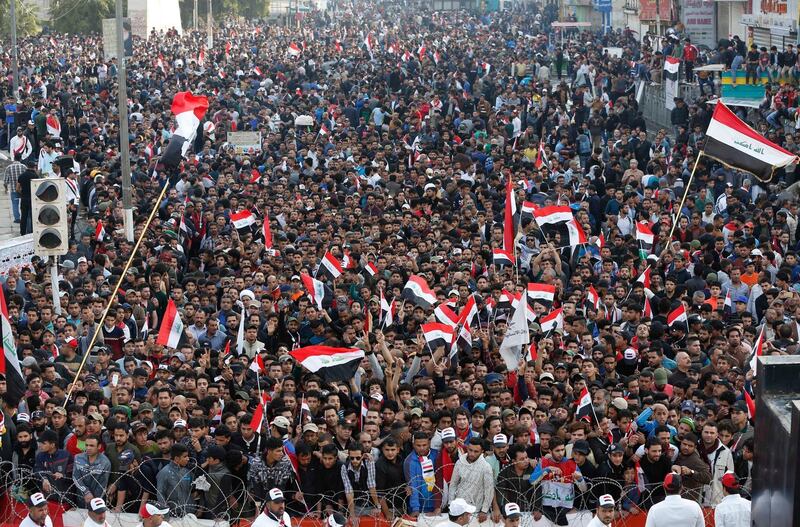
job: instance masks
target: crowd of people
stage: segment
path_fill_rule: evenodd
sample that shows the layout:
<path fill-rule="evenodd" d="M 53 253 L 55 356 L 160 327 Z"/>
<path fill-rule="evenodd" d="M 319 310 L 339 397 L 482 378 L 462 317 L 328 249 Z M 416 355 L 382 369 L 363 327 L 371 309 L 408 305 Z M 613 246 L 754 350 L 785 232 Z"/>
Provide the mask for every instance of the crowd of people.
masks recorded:
<path fill-rule="evenodd" d="M 712 111 L 704 100 L 680 102 L 674 129 L 652 129 L 636 103 L 635 80 L 659 73 L 658 54 L 629 31 L 561 35 L 549 27 L 554 15 L 537 3 L 498 13 L 430 12 L 422 3 L 353 1 L 306 14 L 290 26 L 238 20 L 216 27 L 214 48 L 205 48 L 205 34 L 173 31 L 137 41 L 127 66 L 135 236 L 145 235 L 136 255 L 123 229 L 115 59 L 105 60 L 100 36 L 48 35 L 20 40 L 21 91 L 14 111 L 6 111 L 11 159 L 4 181 L 21 233 L 31 232 L 31 179 L 43 176 L 69 179 L 72 241 L 59 264 L 59 305 L 54 305 L 46 260 L 7 270 L 2 279 L 9 325 L 25 385 L 21 399 L 12 397 L 8 382 L 0 382 L 4 420 L 0 448 L 9 496 L 43 507 L 39 496 L 79 508 L 212 519 L 256 518 L 278 493 L 290 517 L 422 516 L 473 512 L 479 521 L 513 520 L 515 509 L 566 526 L 568 513 L 599 509 L 619 518 L 673 502 L 677 495 L 722 513 L 729 496 L 750 494 L 753 455 L 753 354 L 794 354 L 798 347 L 798 200 L 781 186 L 793 180 L 792 166 L 768 184 L 704 157 L 688 182 Z M 177 125 L 169 105 L 182 90 L 208 97 L 209 106 L 192 147 L 177 169 L 159 161 Z M 348 379 L 305 368 L 297 352 L 317 346 L 362 350 L 365 357 Z M 530 211 L 568 206 L 584 242 L 548 235 Z M 505 334 L 520 308 L 527 310 L 529 343 L 513 362 L 500 350 Z M 447 325 L 448 312 L 458 318 L 455 341 L 431 347 L 422 328 L 433 322 Z M 427 283 L 436 299 L 423 303 L 403 294 L 411 278 Z M 792 136 L 757 117 L 752 124 L 791 150 Z M 238 150 L 231 132 L 260 132 L 260 146 Z M 166 323 L 180 329 L 175 348 L 157 343 Z M 6 60 L 2 85 L 8 105 L 15 102 Z M 636 236 L 642 224 L 654 235 L 646 248 Z M 555 292 L 547 299 L 528 293 L 530 285 Z M 671 314 L 682 305 L 687 317 L 676 324 Z M 252 225 L 234 224 L 243 214 L 256 219 Z M 607 46 L 624 49 L 618 58 L 603 51 Z M 182 328 L 167 311 L 175 305 Z"/>

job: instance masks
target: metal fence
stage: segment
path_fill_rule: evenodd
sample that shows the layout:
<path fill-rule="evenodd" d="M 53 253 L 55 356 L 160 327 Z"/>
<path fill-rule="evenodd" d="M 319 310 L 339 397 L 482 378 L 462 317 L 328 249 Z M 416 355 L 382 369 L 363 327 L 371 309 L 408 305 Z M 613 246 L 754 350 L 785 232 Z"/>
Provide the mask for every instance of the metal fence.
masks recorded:
<path fill-rule="evenodd" d="M 600 495 L 610 493 L 617 499 L 618 518 L 614 525 L 621 527 L 637 527 L 644 524 L 648 507 L 664 498 L 660 483 L 644 485 L 605 478 L 586 478 L 586 485 L 573 485 L 571 479 L 529 484 L 529 469 L 523 478 L 508 479 L 501 473 L 490 489 L 473 488 L 463 483 L 455 492 L 469 501 L 487 491 L 501 503 L 513 501 L 519 504 L 523 514 L 522 527 L 552 526 L 556 514 L 573 527 L 585 525 L 592 517 Z M 211 477 L 203 468 L 195 465 L 190 471 L 192 482 L 191 498 L 174 496 L 167 488 L 161 499 L 170 506 L 170 523 L 198 527 L 221 527 L 248 525 L 264 505 L 263 499 L 268 490 L 259 479 L 256 485 L 250 477 L 246 482 L 229 475 L 224 489 L 216 486 L 219 479 Z M 86 515 L 82 496 L 67 476 L 58 489 L 42 483 L 49 476 L 5 462 L 0 465 L 6 497 L 19 505 L 4 508 L 0 523 L 15 525 L 28 513 L 23 504 L 34 491 L 47 491 L 52 510 L 59 510 L 58 524 L 67 527 L 80 527 Z M 273 481 L 272 476 L 287 472 L 279 470 L 269 478 L 270 485 L 286 486 L 287 510 L 300 526 L 311 526 L 335 510 L 348 515 L 345 494 L 301 494 L 295 479 L 290 476 L 288 481 Z M 389 527 L 390 522 L 411 512 L 408 508 L 410 490 L 406 485 L 377 491 L 378 497 L 385 499 L 390 510 L 390 519 L 380 518 L 380 511 L 357 508 L 358 513 L 376 519 L 368 524 L 374 527 Z M 110 510 L 105 522 L 108 527 L 132 527 L 137 521 L 140 502 L 138 496 L 130 497 L 119 508 L 117 498 L 104 495 Z M 430 506 L 417 518 L 416 527 L 432 527 L 447 518 L 432 514 L 434 504 L 426 502 Z M 236 500 L 220 507 L 211 508 L 204 498 L 214 494 L 218 497 L 220 492 L 234 496 Z M 432 492 L 438 505 L 442 496 L 447 500 L 448 489 L 442 474 L 437 474 L 436 486 Z M 134 478 L 146 487 L 143 474 L 134 466 L 126 473 L 120 472 L 115 476 Z M 479 527 L 496 527 L 502 525 L 502 521 L 491 515 Z M 712 520 L 714 510 L 704 507 L 707 525 Z M 700 500 L 703 490 L 698 488 L 698 494 L 684 496 Z M 476 514 L 473 523 L 479 524 Z"/>

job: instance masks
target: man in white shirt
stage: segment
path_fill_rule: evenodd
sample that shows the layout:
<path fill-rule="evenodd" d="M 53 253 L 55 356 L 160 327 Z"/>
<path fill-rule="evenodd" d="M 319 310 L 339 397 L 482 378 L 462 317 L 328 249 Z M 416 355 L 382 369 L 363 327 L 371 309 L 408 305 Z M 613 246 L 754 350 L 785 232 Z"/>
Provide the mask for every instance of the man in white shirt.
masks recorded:
<path fill-rule="evenodd" d="M 697 502 L 682 498 L 680 494 L 682 483 L 681 476 L 673 472 L 666 475 L 663 485 L 667 495 L 663 501 L 653 506 L 648 512 L 645 527 L 705 527 L 705 522 L 702 510 Z"/>
<path fill-rule="evenodd" d="M 53 527 L 52 521 L 49 517 L 48 512 L 47 501 L 44 495 L 40 492 L 31 495 L 28 501 L 28 506 L 29 514 L 20 522 L 20 527 Z"/>
<path fill-rule="evenodd" d="M 598 506 L 595 516 L 586 527 L 606 527 L 610 526 L 613 519 L 614 519 L 615 503 L 613 496 L 609 494 L 604 494 L 599 497 L 598 502 Z"/>
<path fill-rule="evenodd" d="M 108 527 L 106 520 L 106 513 L 107 509 L 106 504 L 102 498 L 93 498 L 90 502 L 87 510 L 88 516 L 84 522 L 83 527 Z"/>
<path fill-rule="evenodd" d="M 450 502 L 448 516 L 448 520 L 438 523 L 435 527 L 462 527 L 467 525 L 470 523 L 472 514 L 476 512 L 476 507 L 468 503 L 462 498 L 456 498 Z"/>
<path fill-rule="evenodd" d="M 18 154 L 20 160 L 27 159 L 32 153 L 33 148 L 31 142 L 25 135 L 23 127 L 18 127 L 16 130 L 16 135 L 11 138 L 9 151 L 11 155 L 9 156 L 14 160 Z"/>
<path fill-rule="evenodd" d="M 751 522 L 751 502 L 740 495 L 740 486 L 737 476 L 732 472 L 727 472 L 720 480 L 722 484 L 723 499 L 718 503 L 714 511 L 715 525 L 718 527 L 749 527 Z"/>
<path fill-rule="evenodd" d="M 148 502 L 140 508 L 139 513 L 143 521 L 136 527 L 171 527 L 169 523 L 163 520 L 163 516 L 169 513 L 169 508 L 164 504 L 156 502 Z"/>
<path fill-rule="evenodd" d="M 282 491 L 276 487 L 269 490 L 268 499 L 263 511 L 258 516 L 252 524 L 252 527 L 291 527 L 291 520 L 288 514 L 285 510 L 285 499 Z"/>

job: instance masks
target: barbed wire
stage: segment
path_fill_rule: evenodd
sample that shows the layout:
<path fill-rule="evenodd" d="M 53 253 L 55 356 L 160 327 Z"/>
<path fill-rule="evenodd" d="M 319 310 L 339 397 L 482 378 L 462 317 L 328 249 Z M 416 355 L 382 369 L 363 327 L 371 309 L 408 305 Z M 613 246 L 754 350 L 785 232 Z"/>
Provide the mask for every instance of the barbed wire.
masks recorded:
<path fill-rule="evenodd" d="M 516 502 L 523 512 L 521 524 L 525 527 L 531 527 L 544 517 L 553 522 L 562 517 L 582 525 L 593 516 L 600 495 L 607 494 L 614 496 L 618 511 L 617 526 L 633 525 L 635 515 L 644 514 L 655 503 L 663 499 L 662 485 L 658 483 L 644 485 L 607 478 L 585 478 L 585 491 L 570 481 L 547 480 L 531 485 L 528 472 L 519 478 L 498 477 L 489 491 L 494 496 L 501 511 L 506 502 Z M 152 496 L 150 500 L 160 499 L 170 505 L 170 518 L 187 520 L 191 523 L 201 520 L 203 525 L 235 525 L 242 520 L 252 520 L 264 507 L 263 497 L 269 489 L 255 483 L 251 477 L 245 480 L 229 473 L 225 478 L 196 465 L 187 467 L 192 479 L 192 489 L 187 502 L 184 490 L 176 485 L 166 495 Z M 83 496 L 69 476 L 56 481 L 48 473 L 36 473 L 31 467 L 17 466 L 10 462 L 0 462 L 0 483 L 10 499 L 17 503 L 25 503 L 33 492 L 45 492 L 48 500 L 66 510 L 87 508 Z M 302 493 L 293 479 L 284 482 L 287 512 L 296 520 L 320 519 L 335 511 L 348 515 L 345 492 L 327 493 Z M 384 500 L 390 509 L 391 520 L 408 515 L 408 484 L 376 491 L 379 499 Z M 103 494 L 110 512 L 138 514 L 141 504 L 141 494 L 131 497 L 118 506 L 117 497 Z M 124 472 L 109 472 L 110 482 L 130 477 L 144 489 L 156 487 L 156 481 L 149 481 L 139 465 L 135 470 Z M 25 507 L 5 507 L 5 515 L 0 515 L 0 523 L 17 524 L 28 514 Z M 485 490 L 472 485 L 459 486 L 456 495 L 472 502 Z M 430 506 L 416 520 L 419 527 L 433 527 L 441 518 L 430 515 L 434 507 Z M 445 490 L 436 487 L 433 492 L 442 496 L 441 506 L 446 509 L 448 486 L 444 481 L 445 474 L 440 468 L 435 477 Z M 127 527 L 130 522 L 120 515 L 110 514 L 106 520 L 109 527 Z M 703 488 L 684 492 L 684 497 L 701 502 Z M 167 459 L 151 459 L 147 462 L 165 466 L 171 462 Z M 706 519 L 713 517 L 713 507 L 703 507 Z M 208 503 L 209 497 L 219 500 L 215 503 Z M 228 499 L 230 495 L 235 499 L 232 504 Z M 492 510 L 487 521 L 492 522 Z M 382 511 L 373 510 L 375 516 Z"/>

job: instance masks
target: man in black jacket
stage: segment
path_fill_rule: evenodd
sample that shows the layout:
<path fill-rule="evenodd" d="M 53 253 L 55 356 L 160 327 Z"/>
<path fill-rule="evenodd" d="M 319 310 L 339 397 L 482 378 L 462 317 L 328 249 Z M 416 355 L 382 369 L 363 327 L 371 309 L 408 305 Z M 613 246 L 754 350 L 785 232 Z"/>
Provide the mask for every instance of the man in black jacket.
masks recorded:
<path fill-rule="evenodd" d="M 648 508 L 664 499 L 665 493 L 662 484 L 666 476 L 671 470 L 671 461 L 668 454 L 663 452 L 660 440 L 656 437 L 649 437 L 645 445 L 645 455 L 640 461 L 640 466 L 644 474 L 647 487 L 642 496 L 641 504 L 644 508 Z"/>
<path fill-rule="evenodd" d="M 406 483 L 403 471 L 403 463 L 400 457 L 400 448 L 397 441 L 390 436 L 383 440 L 381 447 L 381 455 L 375 464 L 376 489 L 380 497 L 381 510 L 385 518 L 395 517 L 404 514 L 406 494 L 404 488 Z"/>

